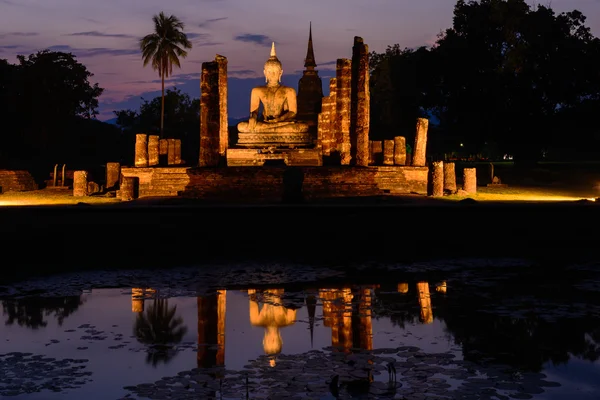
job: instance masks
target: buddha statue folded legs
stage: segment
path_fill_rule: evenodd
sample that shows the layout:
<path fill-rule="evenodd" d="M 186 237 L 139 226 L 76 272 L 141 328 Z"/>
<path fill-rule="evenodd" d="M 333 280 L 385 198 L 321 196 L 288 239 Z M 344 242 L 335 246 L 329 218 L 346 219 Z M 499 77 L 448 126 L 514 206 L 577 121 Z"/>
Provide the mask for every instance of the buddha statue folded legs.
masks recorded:
<path fill-rule="evenodd" d="M 265 64 L 264 71 L 266 85 L 253 88 L 251 93 L 250 116 L 249 120 L 238 123 L 238 145 L 259 147 L 271 145 L 292 146 L 308 146 L 314 144 L 314 136 L 310 131 L 310 125 L 295 120 L 297 109 L 296 93 L 295 89 L 280 84 L 283 72 L 281 63 L 276 56 L 274 43 L 273 42 L 270 57 Z M 263 107 L 263 113 L 266 117 L 262 120 L 258 119 L 259 110 L 261 103 Z"/>

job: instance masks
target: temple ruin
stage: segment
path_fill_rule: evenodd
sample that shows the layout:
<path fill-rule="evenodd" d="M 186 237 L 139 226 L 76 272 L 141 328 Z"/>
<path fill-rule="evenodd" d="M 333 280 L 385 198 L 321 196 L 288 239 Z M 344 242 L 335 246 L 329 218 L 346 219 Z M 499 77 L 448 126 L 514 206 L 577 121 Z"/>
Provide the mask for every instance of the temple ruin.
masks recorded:
<path fill-rule="evenodd" d="M 227 57 L 217 54 L 214 60 L 202 64 L 201 74 L 200 145 L 198 162 L 181 159 L 181 141 L 177 139 L 162 139 L 143 133 L 136 135 L 134 166 L 121 167 L 121 183 L 126 178 L 134 178 L 136 196 L 184 196 L 207 199 L 280 200 L 292 190 L 302 194 L 295 197 L 305 199 L 353 196 L 371 196 L 385 194 L 427 194 L 429 169 L 426 162 L 426 150 L 428 123 L 427 119 L 418 119 L 415 128 L 414 156 L 407 154 L 406 137 L 396 136 L 384 141 L 370 140 L 369 48 L 362 37 L 355 36 L 349 58 L 339 58 L 336 62 L 335 74 L 326 85 L 330 88 L 327 97 L 323 93 L 323 82 L 318 73 L 311 24 L 309 34 L 303 73 L 296 89 L 282 85 L 283 64 L 278 58 L 274 42 L 264 68 L 266 84 L 254 88 L 249 95 L 249 118 L 235 126 L 236 137 L 228 136 L 227 84 Z M 128 189 L 127 198 L 131 197 L 132 188 Z"/>

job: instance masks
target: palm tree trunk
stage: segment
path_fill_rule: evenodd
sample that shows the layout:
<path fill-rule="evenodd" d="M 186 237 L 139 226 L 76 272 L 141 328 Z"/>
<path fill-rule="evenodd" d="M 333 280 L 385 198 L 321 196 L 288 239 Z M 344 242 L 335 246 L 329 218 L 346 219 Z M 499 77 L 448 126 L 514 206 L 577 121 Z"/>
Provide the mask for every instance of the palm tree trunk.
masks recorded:
<path fill-rule="evenodd" d="M 160 131 L 160 138 L 163 139 L 164 137 L 164 110 L 165 104 L 164 106 L 165 97 L 164 93 L 165 75 L 164 71 L 163 69 L 161 76 L 162 74 L 162 85 L 161 106 L 161 110 Z"/>

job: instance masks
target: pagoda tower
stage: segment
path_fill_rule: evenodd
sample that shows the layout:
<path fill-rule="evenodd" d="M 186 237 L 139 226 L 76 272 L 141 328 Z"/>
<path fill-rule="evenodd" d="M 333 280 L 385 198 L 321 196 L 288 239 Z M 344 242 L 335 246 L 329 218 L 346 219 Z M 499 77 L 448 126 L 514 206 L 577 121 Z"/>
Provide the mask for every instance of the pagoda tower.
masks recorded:
<path fill-rule="evenodd" d="M 305 69 L 303 75 L 299 81 L 298 88 L 297 102 L 298 108 L 297 118 L 310 124 L 316 127 L 318 115 L 321 111 L 322 97 L 323 99 L 322 81 L 315 69 L 317 65 L 315 60 L 312 37 L 312 23 L 309 24 L 309 35 L 307 52 L 304 65 Z"/>

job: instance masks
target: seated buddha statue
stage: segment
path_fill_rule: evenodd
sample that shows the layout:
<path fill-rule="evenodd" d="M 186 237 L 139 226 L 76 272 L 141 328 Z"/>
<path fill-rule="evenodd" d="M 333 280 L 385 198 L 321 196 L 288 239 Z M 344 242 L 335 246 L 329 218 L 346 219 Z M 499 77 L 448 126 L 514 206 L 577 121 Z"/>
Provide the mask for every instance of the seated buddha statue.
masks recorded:
<path fill-rule="evenodd" d="M 295 120 L 297 108 L 296 92 L 294 88 L 280 84 L 283 72 L 282 65 L 276 55 L 275 46 L 273 42 L 270 55 L 264 66 L 265 85 L 253 88 L 251 92 L 250 107 L 250 117 L 248 121 L 240 122 L 237 127 L 239 134 L 238 144 L 243 145 L 278 144 L 282 145 L 297 144 L 312 144 L 312 136 L 309 132 L 309 124 Z M 263 109 L 262 118 L 259 117 L 259 109 L 262 103 Z"/>

